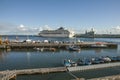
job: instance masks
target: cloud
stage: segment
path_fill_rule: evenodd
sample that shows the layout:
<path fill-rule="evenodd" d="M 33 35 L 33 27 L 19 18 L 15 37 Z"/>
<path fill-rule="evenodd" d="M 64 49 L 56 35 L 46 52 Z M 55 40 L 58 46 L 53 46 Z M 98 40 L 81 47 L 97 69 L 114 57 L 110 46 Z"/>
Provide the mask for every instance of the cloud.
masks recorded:
<path fill-rule="evenodd" d="M 120 26 L 115 26 L 117 27 L 112 27 L 111 30 L 112 33 L 115 34 L 120 34 Z"/>
<path fill-rule="evenodd" d="M 0 34 L 5 35 L 30 35 L 28 34 L 32 35 L 40 33 L 39 32 L 39 28 L 35 27 L 26 26 L 22 24 L 18 25 L 13 24 L 11 23 L 3 22 L 5 23 L 0 22 Z"/>
<path fill-rule="evenodd" d="M 118 30 L 120 30 L 120 26 L 116 26 L 118 27 L 113 27 L 113 29 Z"/>
<path fill-rule="evenodd" d="M 9 23 L 4 23 L 0 22 L 0 31 L 5 30 L 10 30 L 14 28 L 15 28 L 16 25 Z"/>
<path fill-rule="evenodd" d="M 27 29 L 22 23 L 21 25 L 17 27 L 18 31 L 24 31 L 22 32 L 27 31 Z"/>
<path fill-rule="evenodd" d="M 11 23 L 5 22 L 0 22 L 0 34 L 6 35 L 7 34 L 11 33 L 15 31 L 16 25 Z"/>
<path fill-rule="evenodd" d="M 42 30 L 51 30 L 50 26 L 46 25 L 45 24 L 42 28 L 44 29 Z"/>
<path fill-rule="evenodd" d="M 28 34 L 32 35 L 40 33 L 39 32 L 39 28 L 35 27 L 31 27 L 25 26 L 22 24 L 18 26 L 17 29 L 17 33 L 19 34 L 30 35 Z"/>

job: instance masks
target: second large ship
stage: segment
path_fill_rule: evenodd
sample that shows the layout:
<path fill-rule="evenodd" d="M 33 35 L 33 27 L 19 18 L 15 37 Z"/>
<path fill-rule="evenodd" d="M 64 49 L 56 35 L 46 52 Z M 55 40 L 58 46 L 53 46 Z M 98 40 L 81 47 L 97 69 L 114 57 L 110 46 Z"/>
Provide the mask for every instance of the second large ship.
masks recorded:
<path fill-rule="evenodd" d="M 56 30 L 46 30 L 40 31 L 39 36 L 46 37 L 69 37 L 69 38 L 74 36 L 76 34 L 72 31 L 66 30 L 62 27 L 61 27 Z"/>

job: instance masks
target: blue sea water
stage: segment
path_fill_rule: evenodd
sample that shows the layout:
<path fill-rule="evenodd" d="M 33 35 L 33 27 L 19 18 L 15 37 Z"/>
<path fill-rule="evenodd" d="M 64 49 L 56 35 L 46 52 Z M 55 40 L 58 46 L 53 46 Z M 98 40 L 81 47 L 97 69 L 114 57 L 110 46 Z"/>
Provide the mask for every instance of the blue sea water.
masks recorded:
<path fill-rule="evenodd" d="M 6 51 L 0 50 L 0 70 L 8 70 L 19 69 L 36 68 L 52 67 L 56 67 L 63 66 L 62 61 L 65 59 L 71 59 L 75 61 L 79 59 L 80 58 L 89 58 L 93 57 L 108 56 L 120 56 L 120 38 L 76 38 L 79 39 L 81 41 L 101 41 L 110 42 L 118 44 L 118 48 L 108 49 L 110 48 L 102 49 L 83 49 L 79 52 L 70 52 L 66 50 L 61 50 L 54 52 L 49 52 L 31 51 L 28 50 L 24 51 L 12 51 L 8 52 Z M 111 68 L 100 69 L 84 71 L 71 72 L 78 77 L 83 77 L 87 79 L 89 78 L 100 77 L 113 75 L 118 74 L 120 73 L 120 67 L 115 67 Z M 27 75 L 17 76 L 17 80 L 69 80 L 74 78 L 66 72 L 62 72 L 60 73 L 53 73 L 41 75 L 40 74 L 34 75 Z M 29 36 L 30 39 L 35 40 L 48 40 L 65 41 L 70 41 L 74 39 L 66 38 L 44 38 L 36 36 Z M 28 37 L 24 36 L 18 36 L 20 40 L 24 40 Z M 8 39 L 13 40 L 14 40 L 16 36 L 8 36 Z M 5 38 L 6 37 L 2 38 L 5 39 Z"/>

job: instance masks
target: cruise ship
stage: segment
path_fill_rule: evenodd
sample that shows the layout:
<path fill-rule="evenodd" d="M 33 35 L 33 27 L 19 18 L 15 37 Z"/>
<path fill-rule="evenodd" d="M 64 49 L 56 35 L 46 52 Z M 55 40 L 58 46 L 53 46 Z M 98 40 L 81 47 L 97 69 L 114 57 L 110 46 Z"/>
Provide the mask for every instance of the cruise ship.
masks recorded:
<path fill-rule="evenodd" d="M 46 30 L 40 31 L 39 36 L 46 37 L 69 37 L 69 38 L 74 36 L 74 32 L 72 31 L 66 30 L 62 27 L 61 27 L 56 30 Z"/>

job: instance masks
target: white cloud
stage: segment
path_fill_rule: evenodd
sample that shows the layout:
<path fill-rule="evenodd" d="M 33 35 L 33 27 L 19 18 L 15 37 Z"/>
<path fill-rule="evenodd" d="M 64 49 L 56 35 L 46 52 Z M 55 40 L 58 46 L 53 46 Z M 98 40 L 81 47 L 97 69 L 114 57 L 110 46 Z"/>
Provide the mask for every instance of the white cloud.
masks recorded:
<path fill-rule="evenodd" d="M 8 22 L 0 22 L 0 34 L 5 35 L 7 35 L 15 32 L 16 25 Z"/>
<path fill-rule="evenodd" d="M 120 26 L 116 26 L 118 27 L 113 27 L 113 29 L 118 30 L 120 30 Z"/>
<path fill-rule="evenodd" d="M 16 25 L 10 23 L 0 22 L 0 31 L 4 31 L 5 29 L 5 31 L 10 30 L 14 28 L 15 28 Z"/>
<path fill-rule="evenodd" d="M 0 34 L 5 35 L 30 35 L 28 34 L 32 35 L 40 33 L 39 32 L 39 28 L 35 27 L 29 27 L 31 26 L 27 27 L 29 26 L 25 26 L 22 24 L 18 26 L 19 25 L 15 25 L 11 23 L 9 23 L 5 22 L 7 23 L 3 22 L 5 23 L 0 22 Z"/>
<path fill-rule="evenodd" d="M 46 25 L 41 28 L 44 30 L 51 30 L 50 26 Z"/>
<path fill-rule="evenodd" d="M 19 34 L 30 35 L 28 34 L 32 35 L 40 33 L 39 32 L 39 28 L 35 27 L 31 27 L 25 26 L 22 24 L 21 25 L 17 27 L 17 30 Z"/>
<path fill-rule="evenodd" d="M 18 25 L 18 30 L 21 31 L 27 31 L 27 29 L 22 23 L 19 27 Z"/>

